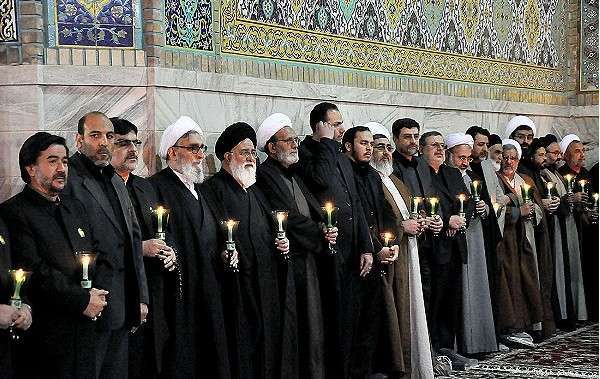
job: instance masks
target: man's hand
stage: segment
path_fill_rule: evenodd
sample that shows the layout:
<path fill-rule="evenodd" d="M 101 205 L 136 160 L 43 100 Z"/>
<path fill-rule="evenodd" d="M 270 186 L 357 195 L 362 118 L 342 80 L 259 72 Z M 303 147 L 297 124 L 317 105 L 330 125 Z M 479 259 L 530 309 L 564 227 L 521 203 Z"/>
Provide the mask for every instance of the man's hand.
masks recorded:
<path fill-rule="evenodd" d="M 414 219 L 410 219 L 402 221 L 403 230 L 408 234 L 412 236 L 416 236 L 422 232 L 422 226 L 420 222 L 418 220 Z"/>
<path fill-rule="evenodd" d="M 373 257 L 372 253 L 362 253 L 360 257 L 360 275 L 361 277 L 365 277 L 371 270 L 373 262 Z"/>
<path fill-rule="evenodd" d="M 226 250 L 221 253 L 221 257 L 224 263 L 227 267 L 237 267 L 238 263 L 239 263 L 239 259 L 237 250 L 235 250 L 231 253 Z"/>
<path fill-rule="evenodd" d="M 148 257 L 155 257 L 162 254 L 160 253 L 164 251 L 167 252 L 172 252 L 172 247 L 167 246 L 165 242 L 159 239 L 149 239 L 151 240 L 146 240 L 142 242 L 143 256 Z"/>
<path fill-rule="evenodd" d="M 146 320 L 148 313 L 148 308 L 147 304 L 143 303 L 140 303 L 140 323 L 142 324 L 146 322 Z"/>
<path fill-rule="evenodd" d="M 93 288 L 89 290 L 90 295 L 90 299 L 88 304 L 86 308 L 83 312 L 84 315 L 92 319 L 94 319 L 99 316 L 101 312 L 107 304 L 106 297 L 109 291 Z"/>
<path fill-rule="evenodd" d="M 475 205 L 476 214 L 479 215 L 487 215 L 487 207 L 486 203 L 482 200 L 479 200 Z"/>
<path fill-rule="evenodd" d="M 390 247 L 383 247 L 381 251 L 377 253 L 378 258 L 381 263 L 384 264 L 390 264 L 397 260 L 399 251 L 399 249 L 398 245 L 394 245 Z"/>
<path fill-rule="evenodd" d="M 330 124 L 326 122 L 319 122 L 317 125 L 316 129 L 319 139 L 325 138 L 334 139 L 335 133 L 335 127 Z"/>
<path fill-rule="evenodd" d="M 6 329 L 14 323 L 18 316 L 17 309 L 9 305 L 4 304 L 0 304 L 0 329 Z"/>
<path fill-rule="evenodd" d="M 584 192 L 578 192 L 573 194 L 573 199 L 575 203 L 582 203 L 585 205 L 589 201 L 588 194 Z"/>
<path fill-rule="evenodd" d="M 289 240 L 286 238 L 282 238 L 284 239 L 276 239 L 275 241 L 275 245 L 277 249 L 278 250 L 284 254 L 285 254 L 289 253 Z"/>
<path fill-rule="evenodd" d="M 520 207 L 520 211 L 521 217 L 530 217 L 533 210 L 534 209 L 531 203 L 529 202 Z"/>
<path fill-rule="evenodd" d="M 466 226 L 466 222 L 465 218 L 462 217 L 457 215 L 452 215 L 449 220 L 449 228 L 455 231 L 460 229 Z"/>
<path fill-rule="evenodd" d="M 327 227 L 323 226 L 323 230 L 324 236 L 327 242 L 332 245 L 335 245 L 337 240 L 338 232 L 338 228 L 336 227 L 330 228 L 328 229 Z"/>
<path fill-rule="evenodd" d="M 17 317 L 14 323 L 14 327 L 23 330 L 27 330 L 31 326 L 32 322 L 32 317 L 31 310 L 30 306 L 26 304 L 22 304 L 21 308 L 17 310 Z"/>
<path fill-rule="evenodd" d="M 155 256 L 157 257 L 163 261 L 163 267 L 169 271 L 171 271 L 175 270 L 176 266 L 176 255 L 173 249 L 167 246 L 167 249 L 165 249 L 161 250 L 159 254 Z"/>
<path fill-rule="evenodd" d="M 441 217 L 437 216 L 432 216 L 434 217 L 428 217 L 429 222 L 428 227 L 432 232 L 436 234 L 440 233 L 444 225 L 442 220 Z"/>

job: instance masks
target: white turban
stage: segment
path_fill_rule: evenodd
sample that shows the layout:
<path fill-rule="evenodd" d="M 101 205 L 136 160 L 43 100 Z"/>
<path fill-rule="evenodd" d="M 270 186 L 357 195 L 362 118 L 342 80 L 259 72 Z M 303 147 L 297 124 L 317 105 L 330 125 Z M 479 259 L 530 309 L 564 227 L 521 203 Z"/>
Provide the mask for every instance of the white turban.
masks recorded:
<path fill-rule="evenodd" d="M 509 138 L 502 140 L 502 144 L 503 146 L 507 145 L 511 145 L 512 146 L 516 149 L 517 153 L 517 157 L 520 161 L 522 154 L 522 149 L 519 143 L 516 141 L 512 139 L 507 139 Z"/>
<path fill-rule="evenodd" d="M 560 142 L 559 144 L 561 152 L 564 154 L 571 143 L 575 141 L 579 141 L 580 143 L 580 139 L 577 135 L 573 134 L 569 134 L 563 138 Z"/>
<path fill-rule="evenodd" d="M 373 136 L 378 135 L 382 135 L 386 137 L 387 139 L 391 141 L 391 136 L 389 131 L 382 124 L 375 122 L 369 122 L 363 125 L 368 128 L 371 132 Z"/>
<path fill-rule="evenodd" d="M 474 141 L 472 136 L 468 134 L 462 133 L 451 133 L 446 136 L 445 142 L 448 150 L 456 146 L 461 145 L 468 145 L 472 148 L 474 144 Z"/>
<path fill-rule="evenodd" d="M 185 134 L 191 131 L 197 131 L 202 137 L 203 132 L 199 125 L 192 119 L 187 116 L 182 116 L 176 121 L 167 127 L 164 132 L 162 136 L 159 151 L 159 156 L 163 159 L 167 159 L 167 152 L 169 148 L 176 144 L 177 141 Z"/>
<path fill-rule="evenodd" d="M 285 127 L 291 127 L 292 125 L 291 119 L 287 115 L 280 113 L 275 113 L 266 118 L 261 124 L 258 129 L 256 134 L 257 136 L 257 147 L 259 150 L 264 152 L 266 147 L 267 141 L 275 134 L 280 130 Z"/>
<path fill-rule="evenodd" d="M 505 138 L 511 138 L 512 133 L 520 126 L 526 126 L 531 128 L 535 138 L 536 132 L 536 127 L 533 121 L 529 118 L 525 116 L 520 115 L 514 117 L 510 120 L 506 126 L 505 134 Z"/>

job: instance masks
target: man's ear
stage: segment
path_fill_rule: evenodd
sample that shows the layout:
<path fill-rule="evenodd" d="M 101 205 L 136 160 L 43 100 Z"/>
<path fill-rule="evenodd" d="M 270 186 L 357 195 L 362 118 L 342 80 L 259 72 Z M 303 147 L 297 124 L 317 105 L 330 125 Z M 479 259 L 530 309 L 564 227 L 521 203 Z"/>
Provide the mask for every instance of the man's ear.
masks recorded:
<path fill-rule="evenodd" d="M 266 151 L 267 155 L 276 155 L 276 152 L 274 144 L 270 142 L 267 142 L 266 147 L 267 147 Z"/>
<path fill-rule="evenodd" d="M 77 149 L 80 149 L 82 144 L 83 138 L 83 136 L 78 133 L 75 136 L 75 145 Z"/>
<path fill-rule="evenodd" d="M 345 152 L 352 152 L 352 144 L 349 142 L 345 142 L 344 146 L 345 150 Z"/>
<path fill-rule="evenodd" d="M 27 165 L 29 166 L 25 166 L 25 168 L 30 178 L 30 179 L 34 177 L 35 170 L 34 169 L 34 165 Z"/>
<path fill-rule="evenodd" d="M 418 146 L 419 155 L 422 155 L 423 153 L 423 147 L 422 145 L 418 145 L 419 147 Z"/>

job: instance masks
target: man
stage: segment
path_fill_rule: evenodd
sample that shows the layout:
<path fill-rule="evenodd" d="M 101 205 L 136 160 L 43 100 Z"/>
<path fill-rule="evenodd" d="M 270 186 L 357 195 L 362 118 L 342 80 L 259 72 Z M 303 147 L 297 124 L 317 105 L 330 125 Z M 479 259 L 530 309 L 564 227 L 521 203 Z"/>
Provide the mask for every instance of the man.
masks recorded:
<path fill-rule="evenodd" d="M 382 280 L 381 275 L 387 275 L 390 266 L 398 258 L 398 247 L 390 236 L 386 242 L 385 233 L 394 234 L 395 218 L 390 206 L 385 200 L 381 179 L 376 170 L 369 165 L 373 149 L 373 137 L 369 129 L 363 125 L 348 129 L 345 133 L 342 141 L 346 156 L 351 160 L 359 196 L 363 205 L 364 214 L 370 231 L 372 241 L 376 255 L 374 265 L 378 270 L 368 275 L 361 284 L 361 294 L 360 315 L 354 352 L 355 357 L 352 372 L 352 377 L 363 377 L 371 371 L 372 360 L 377 344 L 379 325 L 381 323 L 380 310 L 382 303 L 382 295 L 381 288 Z"/>
<path fill-rule="evenodd" d="M 525 116 L 519 115 L 512 118 L 507 124 L 505 130 L 505 138 L 512 139 L 516 141 L 520 144 L 522 151 L 523 156 L 527 155 L 528 149 L 534 138 L 536 133 L 536 127 L 533 121 L 529 118 Z"/>
<path fill-rule="evenodd" d="M 466 134 L 472 137 L 474 142 L 471 154 L 472 161 L 471 164 L 479 164 L 488 158 L 488 149 L 490 144 L 489 140 L 490 134 L 488 130 L 483 128 L 479 126 L 472 126 L 467 129 Z"/>
<path fill-rule="evenodd" d="M 219 220 L 238 220 L 237 230 L 233 235 L 239 255 L 239 272 L 228 277 L 224 295 L 230 342 L 232 377 L 261 378 L 295 378 L 298 372 L 296 336 L 296 314 L 292 262 L 288 262 L 289 242 L 287 238 L 277 239 L 270 207 L 264 195 L 255 184 L 256 180 L 256 134 L 249 124 L 239 122 L 227 127 L 216 141 L 215 152 L 222 165 L 221 170 L 204 183 L 202 190 L 209 203 L 216 206 Z"/>
<path fill-rule="evenodd" d="M 218 221 L 199 187 L 204 178 L 203 167 L 206 149 L 204 135 L 198 124 L 187 116 L 183 116 L 165 129 L 160 142 L 159 156 L 166 161 L 167 167 L 148 179 L 158 196 L 154 206 L 159 205 L 170 210 L 165 240 L 177 251 L 177 271 L 169 270 L 168 257 L 162 262 L 153 257 L 157 281 L 156 311 L 165 317 L 159 321 L 164 339 L 158 349 L 163 353 L 159 360 L 159 372 L 166 377 L 191 378 L 209 377 L 214 378 L 230 378 L 232 374 L 229 362 L 223 305 L 222 283 L 224 274 L 220 255 L 223 250 Z M 168 248 L 164 243 L 157 246 L 158 254 L 163 254 Z"/>
<path fill-rule="evenodd" d="M 549 229 L 554 256 L 555 270 L 555 284 L 557 291 L 557 297 L 555 301 L 555 310 L 557 321 L 561 322 L 561 328 L 573 329 L 576 322 L 586 320 L 587 316 L 582 275 L 580 246 L 578 238 L 568 238 L 577 235 L 577 230 L 572 212 L 569 211 L 568 196 L 562 177 L 557 171 L 557 163 L 562 156 L 557 139 L 554 135 L 549 134 L 539 140 L 545 149 L 545 159 L 540 175 L 542 182 L 542 190 L 546 195 L 543 200 L 544 205 L 549 204 L 554 205 L 557 201 L 559 206 L 547 209 Z"/>
<path fill-rule="evenodd" d="M 275 113 L 266 118 L 257 130 L 257 148 L 269 156 L 257 169 L 257 184 L 265 195 L 272 209 L 288 211 L 286 233 L 290 241 L 290 254 L 296 291 L 296 306 L 298 318 L 298 328 L 299 368 L 298 377 L 303 378 L 325 378 L 324 345 L 324 330 L 318 268 L 327 254 L 327 246 L 325 242 L 335 245 L 337 234 L 336 228 L 326 230 L 320 204 L 297 173 L 298 151 L 299 140 L 288 116 L 280 113 Z"/>
<path fill-rule="evenodd" d="M 365 123 L 373 135 L 373 151 L 370 164 L 378 173 L 382 181 L 385 199 L 392 208 L 395 218 L 395 241 L 399 248 L 398 258 L 391 264 L 383 278 L 383 303 L 382 320 L 379 330 L 379 337 L 374 364 L 374 371 L 397 377 L 401 376 L 426 378 L 434 375 L 420 274 L 419 256 L 416 237 L 425 230 L 424 223 L 412 218 L 408 207 L 411 197 L 409 189 L 393 173 L 393 148 L 389 131 L 381 124 L 374 122 Z"/>
<path fill-rule="evenodd" d="M 0 208 L 10 228 L 14 265 L 32 273 L 27 284 L 27 293 L 36 314 L 36 320 L 26 341 L 28 356 L 37 356 L 35 365 L 27 364 L 25 360 L 20 361 L 19 373 L 27 377 L 40 378 L 44 377 L 78 378 L 95 376 L 95 354 L 96 343 L 94 331 L 95 321 L 107 304 L 108 292 L 97 288 L 92 270 L 92 289 L 82 288 L 82 264 L 76 256 L 77 252 L 91 251 L 98 254 L 97 263 L 103 261 L 105 252 L 97 249 L 84 205 L 73 199 L 60 194 L 68 179 L 68 149 L 64 138 L 40 131 L 25 141 L 19 153 L 19 164 L 22 178 L 26 185 L 20 193 L 5 202 Z M 21 309 L 29 312 L 29 307 L 25 306 Z M 31 323 L 30 312 L 27 323 Z"/>
<path fill-rule="evenodd" d="M 495 134 L 491 134 L 489 138 L 488 158 L 486 161 L 490 161 L 497 172 L 500 168 L 500 166 L 502 159 L 502 154 L 503 150 L 502 145 L 502 140 L 499 136 Z"/>
<path fill-rule="evenodd" d="M 599 216 L 588 210 L 593 177 L 585 167 L 585 152 L 584 147 L 578 136 L 570 134 L 561 139 L 560 148 L 566 163 L 557 170 L 564 177 L 570 174 L 573 178 L 572 194 L 567 197 L 568 202 L 572 204 L 573 212 L 577 225 L 582 256 L 583 275 L 587 308 L 590 320 L 598 320 L 598 281 L 597 277 L 598 255 L 593 253 L 598 252 L 598 227 L 591 222 Z M 581 185 L 581 181 L 586 181 L 585 190 Z"/>
<path fill-rule="evenodd" d="M 489 196 L 481 190 L 484 182 L 469 169 L 469 163 L 472 156 L 473 137 L 469 134 L 457 133 L 451 133 L 446 136 L 447 155 L 446 164 L 459 170 L 466 188 L 471 196 L 476 212 L 465 232 L 468 258 L 462 265 L 462 331 L 459 346 L 461 353 L 470 354 L 486 353 L 496 351 L 498 347 L 495 334 L 494 322 L 488 275 L 487 254 L 480 254 L 487 249 L 484 241 L 483 222 L 488 218 L 490 207 L 483 199 L 489 200 Z M 477 191 L 479 199 L 475 202 L 473 190 Z M 478 187 L 472 187 L 472 183 L 476 183 Z"/>
<path fill-rule="evenodd" d="M 129 345 L 129 374 L 130 378 L 154 376 L 161 373 L 163 353 L 167 332 L 164 302 L 165 295 L 164 290 L 163 276 L 167 275 L 165 271 L 173 271 L 175 267 L 175 256 L 173 250 L 163 240 L 155 238 L 156 231 L 152 221 L 152 209 L 156 207 L 158 202 L 156 194 L 150 182 L 145 179 L 133 174 L 138 162 L 138 148 L 142 142 L 137 138 L 138 130 L 136 126 L 129 121 L 119 118 L 110 118 L 114 128 L 114 146 L 111 159 L 111 164 L 119 176 L 124 181 L 140 227 L 145 270 L 147 278 L 150 298 L 149 306 L 153 311 L 148 318 L 149 322 L 146 328 L 130 335 Z"/>
<path fill-rule="evenodd" d="M 107 116 L 100 112 L 90 112 L 79 120 L 76 141 L 77 152 L 69 158 L 70 178 L 64 190 L 65 194 L 76 198 L 85 205 L 87 213 L 94 216 L 89 219 L 93 235 L 100 236 L 98 249 L 106 253 L 106 261 L 97 263 L 97 286 L 110 292 L 107 299 L 109 304 L 97 321 L 96 330 L 96 372 L 98 377 L 107 378 L 118 378 L 128 371 L 128 335 L 130 328 L 144 323 L 148 312 L 148 292 L 142 254 L 140 231 L 133 207 L 123 180 L 118 177 L 110 163 L 114 139 L 114 128 Z"/>
<path fill-rule="evenodd" d="M 505 194 L 508 196 L 508 202 L 505 206 L 504 218 L 500 219 L 500 225 L 504 229 L 502 243 L 498 250 L 497 294 L 492 298 L 498 302 L 497 307 L 500 311 L 497 315 L 496 322 L 501 334 L 501 340 L 505 343 L 533 348 L 533 338 L 524 331 L 532 329 L 543 320 L 543 309 L 534 228 L 533 224 L 541 221 L 542 212 L 539 206 L 531 201 L 524 201 L 521 190 L 524 185 L 534 186 L 532 179 L 520 176 L 517 171 L 521 154 L 521 145 L 513 139 L 504 139 L 503 144 L 503 160 L 498 175 Z M 537 191 L 531 194 L 538 198 Z"/>
<path fill-rule="evenodd" d="M 328 366 L 326 374 L 327 378 L 347 378 L 350 374 L 350 363 L 359 304 L 359 281 L 370 272 L 373 261 L 373 247 L 355 181 L 350 161 L 341 151 L 341 144 L 336 141 L 338 130 L 343 129 L 342 115 L 333 103 L 320 103 L 315 106 L 310 114 L 310 124 L 313 134 L 306 137 L 301 143 L 299 149 L 299 166 L 301 177 L 322 205 L 330 201 L 337 209 L 338 236 L 335 247 L 336 252 L 324 265 L 322 278 L 325 330 L 331 334 L 326 336 L 326 350 L 325 361 Z"/>
<path fill-rule="evenodd" d="M 434 242 L 434 249 L 430 252 L 429 257 L 431 272 L 431 297 L 428 315 L 428 322 L 431 335 L 433 348 L 441 355 L 447 356 L 452 362 L 453 368 L 464 369 L 476 363 L 476 361 L 467 359 L 454 351 L 454 342 L 460 327 L 462 286 L 461 278 L 462 264 L 466 262 L 467 254 L 465 235 L 460 232 L 466 228 L 466 218 L 460 215 L 461 211 L 469 218 L 472 214 L 472 203 L 463 201 L 462 206 L 458 198 L 461 193 L 466 196 L 467 190 L 459 171 L 444 164 L 446 147 L 442 134 L 433 130 L 422 135 L 419 140 L 420 152 L 429 166 L 432 185 L 439 196 L 440 214 L 446 226 L 440 235 Z"/>

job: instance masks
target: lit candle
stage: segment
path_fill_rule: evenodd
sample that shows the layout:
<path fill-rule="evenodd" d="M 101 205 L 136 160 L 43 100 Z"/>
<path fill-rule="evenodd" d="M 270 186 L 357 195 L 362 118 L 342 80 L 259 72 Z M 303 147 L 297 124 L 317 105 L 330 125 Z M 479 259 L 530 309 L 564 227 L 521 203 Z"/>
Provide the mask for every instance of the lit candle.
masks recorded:
<path fill-rule="evenodd" d="M 422 200 L 422 197 L 417 196 L 413 196 L 412 199 L 412 208 L 411 212 L 414 216 L 415 215 L 418 213 L 418 207 Z"/>
<path fill-rule="evenodd" d="M 328 228 L 332 228 L 333 227 L 332 218 L 332 213 L 334 209 L 334 207 L 332 203 L 329 202 L 325 204 L 325 209 L 327 216 L 327 226 Z"/>
<path fill-rule="evenodd" d="M 81 259 L 82 267 L 83 274 L 82 274 L 84 282 L 88 280 L 89 272 L 88 274 L 90 260 L 91 260 L 89 255 L 83 255 Z"/>
<path fill-rule="evenodd" d="M 162 233 L 163 232 L 162 227 L 162 221 L 163 215 L 165 211 L 163 207 L 161 206 L 160 206 L 156 209 L 157 219 L 157 226 L 158 230 L 157 231 L 158 233 Z"/>
<path fill-rule="evenodd" d="M 531 188 L 531 186 L 526 183 L 522 185 L 521 186 L 521 190 L 522 194 L 523 202 L 528 202 L 530 199 L 529 193 Z"/>
<path fill-rule="evenodd" d="M 429 213 L 430 216 L 434 216 L 438 213 L 439 199 L 440 198 L 434 197 L 429 197 L 428 200 L 430 206 Z"/>
<path fill-rule="evenodd" d="M 13 276 L 15 284 L 15 287 L 12 299 L 16 300 L 20 300 L 20 291 L 22 286 L 26 279 L 26 277 L 25 273 L 23 269 L 19 269 L 17 270 L 13 270 Z"/>
<path fill-rule="evenodd" d="M 594 201 L 594 205 L 597 209 L 599 207 L 599 203 L 600 195 L 598 193 L 594 193 L 593 196 Z"/>
<path fill-rule="evenodd" d="M 227 228 L 227 231 L 228 241 L 233 241 L 233 229 L 235 225 L 235 221 L 233 220 L 228 220 L 226 224 Z"/>
<path fill-rule="evenodd" d="M 554 183 L 551 181 L 550 181 L 546 183 L 547 192 L 547 196 L 549 199 L 552 198 L 552 190 L 554 186 Z"/>
<path fill-rule="evenodd" d="M 276 219 L 277 217 L 278 225 L 278 230 L 279 232 L 283 232 L 283 222 L 285 219 L 285 213 L 283 212 L 277 212 Z"/>
<path fill-rule="evenodd" d="M 492 204 L 493 206 L 494 211 L 497 216 L 499 215 L 499 210 L 501 209 L 501 205 L 499 203 L 495 202 Z"/>
<path fill-rule="evenodd" d="M 479 191 L 480 185 L 480 181 L 476 180 L 475 180 L 471 182 L 471 193 L 475 202 L 478 202 L 480 199 Z"/>
<path fill-rule="evenodd" d="M 586 192 L 587 180 L 583 179 L 579 181 L 578 180 L 579 187 L 580 185 L 581 192 Z"/>
<path fill-rule="evenodd" d="M 568 174 L 564 176 L 564 177 L 567 183 L 567 191 L 568 193 L 572 193 L 573 191 L 573 179 L 574 179 L 573 175 L 569 174 Z"/>
<path fill-rule="evenodd" d="M 460 202 L 460 208 L 459 212 L 460 214 L 464 214 L 464 203 L 466 199 L 466 198 L 465 194 L 461 194 L 463 193 L 459 194 L 458 198 Z"/>
<path fill-rule="evenodd" d="M 387 232 L 385 233 L 384 234 L 384 245 L 385 247 L 389 247 L 389 243 L 393 237 L 391 233 Z"/>

